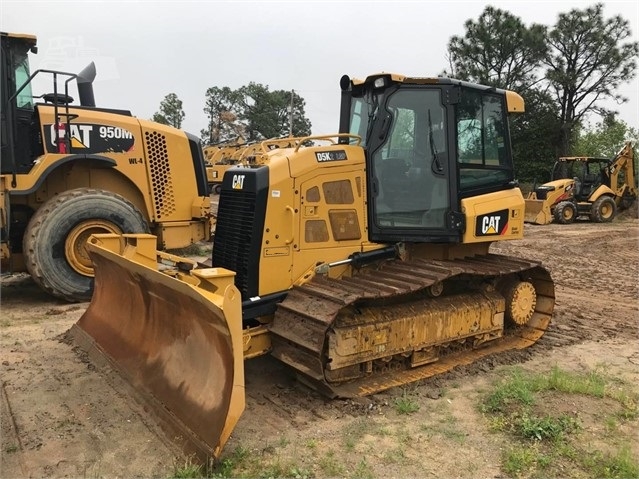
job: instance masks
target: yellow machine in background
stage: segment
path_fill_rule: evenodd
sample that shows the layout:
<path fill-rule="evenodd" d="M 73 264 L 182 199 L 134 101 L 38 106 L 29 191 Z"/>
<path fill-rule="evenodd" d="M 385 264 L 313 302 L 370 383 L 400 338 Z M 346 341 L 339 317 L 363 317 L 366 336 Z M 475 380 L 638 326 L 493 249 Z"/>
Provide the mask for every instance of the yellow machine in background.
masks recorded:
<path fill-rule="evenodd" d="M 555 222 L 563 224 L 571 223 L 581 216 L 585 216 L 595 222 L 608 222 L 613 220 L 618 210 L 629 208 L 637 199 L 637 189 L 635 185 L 634 160 L 634 152 L 632 142 L 627 142 L 613 159 L 590 157 L 561 157 L 553 166 L 552 181 L 535 188 L 526 199 L 526 222 L 543 225 Z"/>
<path fill-rule="evenodd" d="M 292 146 L 272 149 L 262 142 L 263 161 L 227 171 L 222 182 L 211 267 L 201 268 L 190 260 L 156 252 L 152 235 L 97 235 L 88 247 L 96 266 L 96 290 L 91 304 L 73 330 L 79 344 L 109 359 L 167 419 L 171 421 L 203 456 L 218 455 L 244 408 L 243 359 L 269 353 L 284 363 L 303 381 L 328 396 L 357 397 L 423 379 L 495 353 L 530 346 L 543 335 L 550 322 L 554 306 L 554 285 L 548 272 L 538 262 L 492 254 L 489 250 L 491 242 L 523 238 L 525 202 L 514 177 L 507 113 L 523 112 L 523 99 L 515 93 L 444 78 L 416 78 L 381 73 L 359 81 L 343 76 L 339 135 L 295 139 Z"/>
<path fill-rule="evenodd" d="M 157 238 L 157 247 L 163 249 L 180 248 L 209 237 L 209 219 L 210 201 L 201 147 L 196 137 L 170 127 L 135 118 L 127 111 L 95 107 L 92 85 L 96 72 L 93 63 L 78 75 L 41 69 L 30 75 L 28 53 L 37 51 L 36 38 L 31 35 L 2 33 L 2 136 L 0 194 L 1 246 L 2 271 L 28 271 L 39 286 L 51 294 L 70 301 L 86 301 L 90 299 L 93 285 L 93 266 L 84 245 L 93 233 L 153 233 Z M 51 75 L 53 92 L 42 96 L 43 103 L 34 103 L 31 80 L 38 75 Z M 69 84 L 76 80 L 81 104 L 75 105 L 69 94 Z"/>
<path fill-rule="evenodd" d="M 241 136 L 236 141 L 222 144 L 209 146 L 204 148 L 204 152 L 206 159 L 206 164 L 207 180 L 212 193 L 219 194 L 221 189 L 221 184 L 225 171 L 239 163 L 239 159 L 247 145 Z"/>
<path fill-rule="evenodd" d="M 267 158 L 266 153 L 275 148 L 285 148 L 294 146 L 297 139 L 293 138 L 278 138 L 252 143 L 244 143 L 242 138 L 240 137 L 239 141 L 211 146 L 204 148 L 204 153 L 207 160 L 207 179 L 213 193 L 219 194 L 221 190 L 222 180 L 226 171 L 235 166 L 244 166 L 260 164 Z"/>

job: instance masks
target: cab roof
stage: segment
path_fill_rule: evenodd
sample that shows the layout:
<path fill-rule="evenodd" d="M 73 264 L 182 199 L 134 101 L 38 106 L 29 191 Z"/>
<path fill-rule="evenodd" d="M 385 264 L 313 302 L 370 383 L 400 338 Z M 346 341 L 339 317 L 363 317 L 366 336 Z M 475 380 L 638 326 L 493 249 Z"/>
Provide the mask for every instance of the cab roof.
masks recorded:
<path fill-rule="evenodd" d="M 35 35 L 22 33 L 16 33 L 0 32 L 0 36 L 5 37 L 18 39 L 26 41 L 28 43 L 32 43 L 34 46 L 37 42 L 37 38 Z"/>
<path fill-rule="evenodd" d="M 525 109 L 523 98 L 516 92 L 497 88 L 444 77 L 414 77 L 388 72 L 379 73 L 367 76 L 365 80 L 357 79 L 351 79 L 352 85 L 359 85 L 373 82 L 378 78 L 383 77 L 387 77 L 393 82 L 409 84 L 441 84 L 465 86 L 489 90 L 506 96 L 507 109 L 509 113 L 523 113 Z"/>

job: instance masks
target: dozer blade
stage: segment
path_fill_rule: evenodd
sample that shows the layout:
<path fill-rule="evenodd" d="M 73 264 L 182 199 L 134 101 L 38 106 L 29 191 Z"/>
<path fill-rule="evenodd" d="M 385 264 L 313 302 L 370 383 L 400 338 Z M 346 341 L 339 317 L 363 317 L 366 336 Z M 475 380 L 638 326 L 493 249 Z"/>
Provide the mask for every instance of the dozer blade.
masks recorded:
<path fill-rule="evenodd" d="M 203 269 L 186 274 L 188 280 L 180 280 L 157 271 L 155 237 L 148 235 L 97 235 L 91 238 L 88 247 L 95 266 L 95 283 L 93 297 L 88 309 L 72 329 L 73 338 L 95 362 L 105 359 L 132 385 L 137 397 L 150 406 L 172 433 L 179 432 L 182 445 L 203 460 L 218 456 L 244 409 L 245 404 L 240 292 L 233 285 L 234 273 L 220 268 Z"/>
<path fill-rule="evenodd" d="M 544 200 L 532 199 L 525 199 L 525 211 L 524 222 L 529 223 L 543 225 L 550 224 L 553 220 L 551 212 L 549 207 Z"/>

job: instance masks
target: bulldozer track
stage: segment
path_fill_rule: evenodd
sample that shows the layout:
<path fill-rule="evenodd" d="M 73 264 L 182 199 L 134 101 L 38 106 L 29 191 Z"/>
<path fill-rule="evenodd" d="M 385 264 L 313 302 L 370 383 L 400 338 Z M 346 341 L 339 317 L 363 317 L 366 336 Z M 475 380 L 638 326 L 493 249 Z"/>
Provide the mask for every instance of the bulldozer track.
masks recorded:
<path fill-rule="evenodd" d="M 318 275 L 308 283 L 292 289 L 285 300 L 279 305 L 270 329 L 273 343 L 273 355 L 296 371 L 302 380 L 328 396 L 351 397 L 367 395 L 446 372 L 460 365 L 469 364 L 494 353 L 528 347 L 540 339 L 549 325 L 554 305 L 554 286 L 550 275 L 538 262 L 494 254 L 459 260 L 433 260 L 389 261 L 374 269 L 363 269 L 353 277 L 333 279 Z M 514 275 L 533 282 L 537 293 L 537 303 L 532 319 L 524 327 L 504 329 L 503 337 L 491 341 L 482 347 L 473 348 L 473 341 L 467 341 L 465 346 L 442 356 L 435 362 L 408 369 L 391 369 L 342 383 L 330 382 L 325 376 L 327 334 L 332 330 L 355 324 L 357 320 L 349 319 L 339 313 L 347 308 L 369 305 L 378 306 L 426 291 L 438 283 L 457 280 L 470 284 Z"/>

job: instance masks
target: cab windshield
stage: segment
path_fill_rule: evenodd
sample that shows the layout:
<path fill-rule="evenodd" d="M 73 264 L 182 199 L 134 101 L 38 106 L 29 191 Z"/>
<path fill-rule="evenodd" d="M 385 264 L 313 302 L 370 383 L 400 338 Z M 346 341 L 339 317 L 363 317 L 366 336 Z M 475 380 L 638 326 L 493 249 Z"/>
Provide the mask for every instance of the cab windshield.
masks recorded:
<path fill-rule="evenodd" d="M 17 92 L 29 79 L 30 75 L 28 55 L 26 50 L 22 51 L 17 51 L 13 57 L 12 56 L 13 62 L 12 68 L 15 76 L 15 86 Z M 31 110 L 34 108 L 33 103 L 32 84 L 28 83 L 16 98 L 16 103 L 18 108 Z"/>
<path fill-rule="evenodd" d="M 449 189 L 447 169 L 448 160 L 446 115 L 441 96 L 441 90 L 437 88 L 430 89 L 405 87 L 385 96 L 381 114 L 389 115 L 382 122 L 390 125 L 382 143 L 371 152 L 372 169 L 377 192 L 373 200 L 375 204 L 374 221 L 378 227 L 437 229 L 445 229 L 445 216 L 449 208 Z"/>

